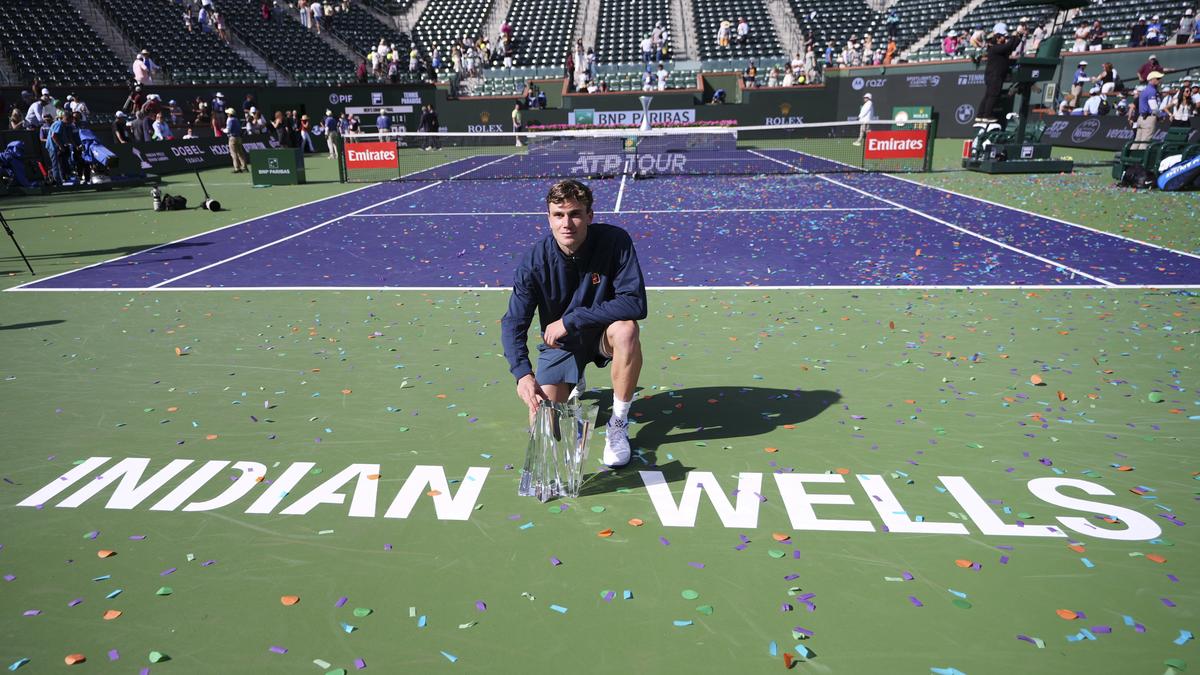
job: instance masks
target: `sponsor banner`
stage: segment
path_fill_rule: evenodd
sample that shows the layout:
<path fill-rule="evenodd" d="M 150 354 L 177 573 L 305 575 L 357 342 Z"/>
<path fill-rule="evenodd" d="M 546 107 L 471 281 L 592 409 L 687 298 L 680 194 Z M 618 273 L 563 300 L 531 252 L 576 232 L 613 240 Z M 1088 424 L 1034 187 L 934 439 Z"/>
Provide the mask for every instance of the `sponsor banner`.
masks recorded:
<path fill-rule="evenodd" d="M 584 109 L 568 113 L 568 124 L 592 124 L 604 126 L 620 126 L 641 125 L 643 114 L 641 110 L 610 111 Z M 692 109 L 670 109 L 666 110 L 650 110 L 650 124 L 670 123 L 681 124 L 692 123 L 696 122 L 696 111 Z M 590 122 L 579 121 L 588 117 L 592 118 Z"/>
<path fill-rule="evenodd" d="M 931 120 L 932 110 L 931 106 L 898 106 L 892 108 L 892 119 L 896 121 L 895 128 L 902 129 L 907 126 L 918 129 L 925 129 Z"/>
<path fill-rule="evenodd" d="M 864 159 L 901 159 L 914 158 L 919 159 L 925 156 L 927 145 L 927 130 L 881 131 L 871 130 L 867 132 Z"/>
<path fill-rule="evenodd" d="M 1046 127 L 1042 137 L 1042 142 L 1058 146 L 1108 150 L 1121 150 L 1127 142 L 1134 140 L 1135 131 L 1124 117 L 1115 115 L 1100 116 L 1043 116 L 1034 120 L 1045 123 Z M 1160 121 L 1158 129 L 1152 140 L 1161 141 L 1165 136 L 1168 125 L 1166 121 Z M 1200 120 L 1193 119 L 1193 130 L 1200 129 Z M 1200 131 L 1193 131 L 1192 142 L 1196 142 L 1200 135 Z"/>
<path fill-rule="evenodd" d="M 148 173 L 165 174 L 191 171 L 221 166 L 230 166 L 228 139 L 224 137 L 208 137 L 195 139 L 133 143 L 127 145 L 140 169 Z M 252 135 L 243 138 L 243 146 L 247 151 L 279 147 L 278 141 L 266 135 Z"/>
<path fill-rule="evenodd" d="M 373 142 L 371 143 L 346 143 L 345 148 L 345 161 L 347 170 L 362 169 L 398 169 L 398 152 L 395 142 Z"/>

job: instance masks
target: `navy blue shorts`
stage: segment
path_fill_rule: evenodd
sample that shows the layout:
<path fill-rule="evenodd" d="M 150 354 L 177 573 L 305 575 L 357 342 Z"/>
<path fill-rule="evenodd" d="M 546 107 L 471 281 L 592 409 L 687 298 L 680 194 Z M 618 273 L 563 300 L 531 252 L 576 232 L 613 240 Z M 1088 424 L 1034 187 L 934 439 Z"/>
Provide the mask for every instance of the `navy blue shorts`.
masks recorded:
<path fill-rule="evenodd" d="M 552 348 L 543 343 L 538 345 L 538 357 L 535 378 L 539 384 L 546 385 L 565 383 L 574 385 L 578 383 L 582 377 L 586 366 L 592 362 L 598 367 L 606 367 L 611 361 L 612 355 L 605 353 L 602 344 L 603 331 L 599 331 L 595 337 L 585 337 L 580 346 L 568 348 Z"/>

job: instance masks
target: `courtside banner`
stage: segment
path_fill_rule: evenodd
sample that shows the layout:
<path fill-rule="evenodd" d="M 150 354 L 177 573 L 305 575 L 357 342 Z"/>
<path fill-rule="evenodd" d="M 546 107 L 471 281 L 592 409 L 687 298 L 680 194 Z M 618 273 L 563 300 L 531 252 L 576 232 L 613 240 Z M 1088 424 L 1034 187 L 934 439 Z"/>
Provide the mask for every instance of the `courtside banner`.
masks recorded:
<path fill-rule="evenodd" d="M 911 158 L 920 159 L 924 157 L 926 152 L 927 136 L 927 130 L 879 131 L 871 131 L 867 133 L 864 159 L 894 159 Z"/>
<path fill-rule="evenodd" d="M 395 142 L 372 142 L 368 143 L 346 143 L 345 148 L 346 169 L 398 169 L 398 154 Z"/>

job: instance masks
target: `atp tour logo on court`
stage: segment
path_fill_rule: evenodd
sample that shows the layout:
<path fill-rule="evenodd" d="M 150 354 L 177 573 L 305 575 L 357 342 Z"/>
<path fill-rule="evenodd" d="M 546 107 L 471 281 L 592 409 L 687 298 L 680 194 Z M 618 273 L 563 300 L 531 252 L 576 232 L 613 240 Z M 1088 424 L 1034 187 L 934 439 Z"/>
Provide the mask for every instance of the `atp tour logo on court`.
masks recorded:
<path fill-rule="evenodd" d="M 634 171 L 645 174 L 684 174 L 687 158 L 683 153 L 657 153 L 632 156 L 613 154 L 581 155 L 569 171 L 573 175 L 611 175 L 620 172 L 630 173 Z"/>
<path fill-rule="evenodd" d="M 398 154 L 395 144 L 390 142 L 374 142 L 370 143 L 350 143 L 345 146 L 346 156 L 346 168 L 351 169 L 398 168 Z"/>
<path fill-rule="evenodd" d="M 905 131 L 869 131 L 866 138 L 865 159 L 878 159 L 923 158 L 926 152 L 927 133 L 923 130 L 907 130 Z"/>
<path fill-rule="evenodd" d="M 956 520 L 944 521 L 911 516 L 881 474 L 871 474 L 742 472 L 731 479 L 706 471 L 689 471 L 682 486 L 673 489 L 662 471 L 638 471 L 638 475 L 651 506 L 664 527 L 695 527 L 702 496 L 725 528 L 752 529 L 759 527 L 760 505 L 767 497 L 778 498 L 793 530 L 856 533 L 943 535 L 972 535 L 967 523 L 986 536 L 1067 538 L 1067 531 L 1100 539 L 1124 541 L 1149 541 L 1161 535 L 1161 527 L 1150 517 L 1128 508 L 1072 495 L 1115 497 L 1113 490 L 1092 481 L 1062 477 L 1037 477 L 1025 483 L 1031 496 L 1060 510 L 1046 516 L 1046 524 L 1006 523 L 963 476 L 938 475 L 943 490 L 961 511 L 950 511 Z M 469 521 L 491 471 L 488 467 L 470 467 L 456 479 L 449 479 L 443 466 L 417 465 L 385 484 L 380 463 L 352 463 L 317 485 L 312 484 L 315 462 L 294 462 L 277 472 L 256 461 L 207 460 L 193 467 L 197 460 L 176 458 L 149 475 L 150 458 L 126 457 L 110 465 L 110 457 L 88 457 L 17 504 L 29 508 L 77 508 L 106 492 L 105 509 L 130 510 L 145 505 L 150 511 L 195 513 L 228 509 L 259 515 L 307 516 L 316 510 L 326 520 L 335 506 L 350 518 L 408 519 L 419 502 L 429 497 L 437 521 Z M 813 507 L 858 505 L 858 518 L 830 518 Z M 381 511 L 380 492 L 388 488 L 391 502 Z M 516 490 L 516 483 L 510 479 L 495 489 Z M 771 517 L 780 517 L 779 509 L 771 509 Z M 810 493 L 806 486 L 822 486 Z"/>

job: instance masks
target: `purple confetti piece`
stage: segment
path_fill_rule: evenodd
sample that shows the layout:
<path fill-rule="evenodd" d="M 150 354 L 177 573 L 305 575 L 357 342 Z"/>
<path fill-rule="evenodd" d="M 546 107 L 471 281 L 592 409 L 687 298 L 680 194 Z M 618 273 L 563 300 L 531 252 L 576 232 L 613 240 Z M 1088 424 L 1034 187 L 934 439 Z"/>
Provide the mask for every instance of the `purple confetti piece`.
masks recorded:
<path fill-rule="evenodd" d="M 15 576 L 10 574 L 7 574 L 3 576 L 4 580 L 9 582 L 14 581 L 16 577 Z"/>
<path fill-rule="evenodd" d="M 747 544 L 751 542 L 751 541 L 746 535 L 742 534 L 743 535 L 739 535 L 741 542 Z"/>
<path fill-rule="evenodd" d="M 615 592 L 611 591 L 606 591 L 603 598 L 606 602 L 611 602 L 615 597 Z"/>
<path fill-rule="evenodd" d="M 278 654 L 285 654 L 289 651 L 287 648 L 280 646 L 270 646 L 268 651 Z"/>
<path fill-rule="evenodd" d="M 141 541 L 147 539 L 146 535 L 131 535 L 130 537 L 129 535 L 129 540 L 136 541 Z"/>
<path fill-rule="evenodd" d="M 120 655 L 118 649 L 111 649 L 107 654 L 110 661 L 116 661 L 120 659 Z"/>
<path fill-rule="evenodd" d="M 1135 631 L 1139 633 L 1145 633 L 1146 631 L 1146 627 L 1142 624 L 1137 622 L 1134 626 Z"/>
<path fill-rule="evenodd" d="M 1009 562 L 1009 556 L 1006 555 L 1002 555 L 999 560 L 1000 564 L 1005 565 Z"/>
<path fill-rule="evenodd" d="M 1017 634 L 1016 639 L 1028 642 L 1028 643 L 1037 645 L 1033 638 L 1023 634 Z"/>
<path fill-rule="evenodd" d="M 344 606 L 348 601 L 348 597 L 343 596 L 338 599 L 335 603 L 335 608 L 340 608 Z"/>
<path fill-rule="evenodd" d="M 1085 619 L 1087 618 L 1086 613 L 1080 610 L 1076 610 L 1077 618 L 1080 619 Z"/>
<path fill-rule="evenodd" d="M 902 574 L 902 578 L 906 581 L 911 581 L 915 579 L 915 578 L 911 573 L 907 571 L 903 571 Z"/>
<path fill-rule="evenodd" d="M 475 603 L 476 610 L 483 612 L 487 610 L 487 606 L 485 602 L 480 600 Z"/>
<path fill-rule="evenodd" d="M 747 545 L 743 544 L 736 545 L 733 549 L 739 551 L 743 551 L 747 549 Z"/>
<path fill-rule="evenodd" d="M 794 608 L 791 604 L 787 603 L 781 603 L 781 612 L 790 612 L 794 610 Z"/>
<path fill-rule="evenodd" d="M 95 540 L 99 536 L 100 532 L 98 531 L 93 531 L 87 533 L 84 537 L 90 540 Z"/>
<path fill-rule="evenodd" d="M 1179 580 L 1175 575 L 1171 574 L 1166 574 L 1167 578 L 1171 581 L 1175 583 L 1179 583 Z"/>
<path fill-rule="evenodd" d="M 214 560 L 208 560 L 206 561 L 201 563 L 202 568 L 203 567 L 208 567 L 214 565 L 218 561 Z"/>
<path fill-rule="evenodd" d="M 1167 607 L 1176 607 L 1176 603 L 1168 598 L 1164 597 L 1160 598 L 1161 602 Z"/>
<path fill-rule="evenodd" d="M 794 633 L 799 633 L 811 637 L 814 635 L 813 631 L 800 626 L 796 626 L 792 629 Z"/>
<path fill-rule="evenodd" d="M 789 574 L 784 577 L 784 579 L 789 581 L 797 579 L 800 576 L 797 574 Z"/>
<path fill-rule="evenodd" d="M 1097 626 L 1093 626 L 1089 629 L 1094 633 L 1101 634 L 1111 634 L 1113 631 L 1112 627 L 1107 625 L 1099 625 Z"/>
<path fill-rule="evenodd" d="M 77 598 L 72 600 L 68 603 L 68 607 L 74 607 L 84 602 L 82 598 Z"/>
<path fill-rule="evenodd" d="M 696 569 L 703 569 L 705 568 L 705 564 L 698 562 L 689 562 L 688 565 Z"/>
<path fill-rule="evenodd" d="M 167 569 L 160 573 L 160 576 L 166 576 L 172 574 L 176 571 L 177 571 L 177 568 L 173 567 Z"/>
<path fill-rule="evenodd" d="M 561 560 L 556 557 L 551 557 L 550 560 L 550 564 L 553 566 L 558 566 L 562 565 L 562 564 Z"/>
<path fill-rule="evenodd" d="M 356 658 L 354 661 L 355 668 L 361 670 L 367 668 L 365 661 L 361 658 Z"/>
<path fill-rule="evenodd" d="M 911 603 L 916 607 L 923 607 L 923 603 L 915 596 L 909 596 L 908 598 Z"/>
<path fill-rule="evenodd" d="M 393 545 L 389 543 L 385 543 L 384 548 L 385 551 L 392 551 L 393 549 Z"/>
<path fill-rule="evenodd" d="M 150 675 L 150 670 L 148 667 L 144 667 L 139 671 L 139 675 Z"/>
<path fill-rule="evenodd" d="M 669 540 L 668 540 L 664 537 L 660 536 L 659 540 L 661 544 L 665 546 L 669 546 L 670 544 Z"/>
<path fill-rule="evenodd" d="M 37 616 L 41 614 L 41 610 L 35 609 L 27 610 L 22 614 L 25 616 Z"/>

